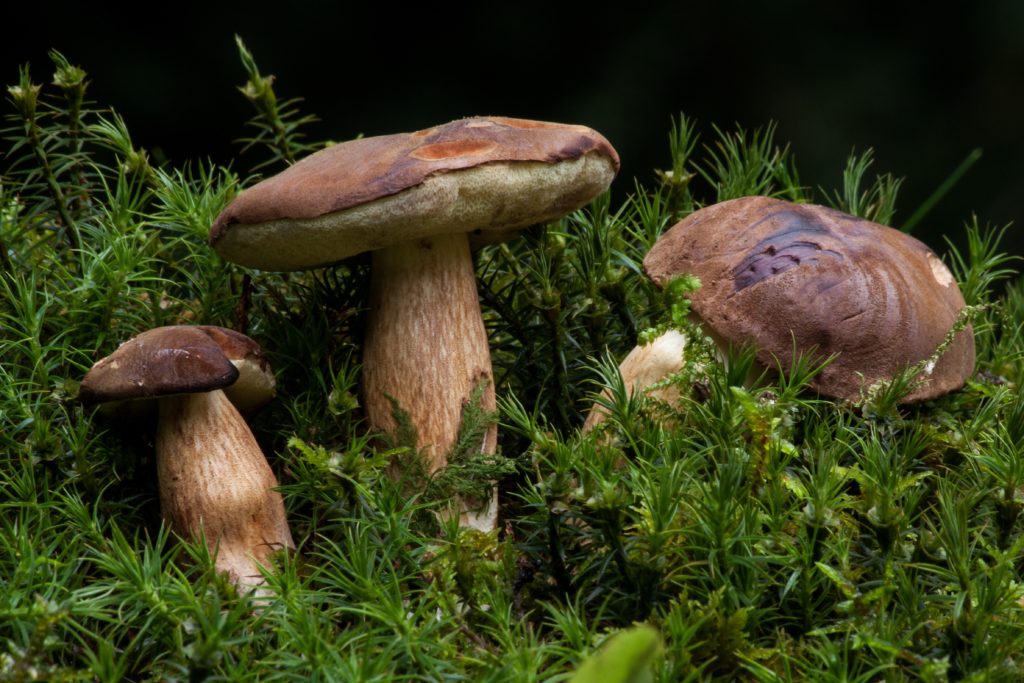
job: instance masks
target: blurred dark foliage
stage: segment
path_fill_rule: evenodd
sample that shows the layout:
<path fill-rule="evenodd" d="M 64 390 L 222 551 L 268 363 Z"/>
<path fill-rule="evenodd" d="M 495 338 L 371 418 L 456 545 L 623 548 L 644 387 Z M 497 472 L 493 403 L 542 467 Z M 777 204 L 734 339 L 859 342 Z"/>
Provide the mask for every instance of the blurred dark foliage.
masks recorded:
<path fill-rule="evenodd" d="M 807 186 L 836 186 L 849 151 L 875 148 L 874 172 L 907 177 L 895 223 L 906 220 L 975 147 L 984 155 L 914 231 L 937 249 L 943 249 L 941 234 L 959 234 L 972 213 L 996 225 L 1016 221 L 1003 246 L 1024 254 L 1024 126 L 1024 4 L 1011 0 L 963 4 L 953 13 L 929 7 L 899 8 L 893 4 L 784 2 L 543 3 L 530 0 L 518 3 L 403 7 L 377 3 L 174 3 L 121 14 L 85 3 L 7 3 L 0 52 L 0 72 L 6 85 L 16 82 L 18 65 L 30 61 L 37 81 L 50 79 L 47 50 L 57 49 L 96 78 L 91 97 L 118 108 L 141 145 L 158 161 L 208 158 L 223 163 L 238 155 L 249 104 L 232 90 L 245 79 L 236 58 L 233 34 L 242 36 L 284 97 L 305 97 L 304 109 L 321 119 L 307 130 L 312 139 L 339 139 L 422 128 L 466 115 L 497 114 L 591 124 L 610 138 L 624 158 L 622 177 L 613 190 L 623 195 L 632 190 L 632 176 L 646 182 L 666 163 L 664 132 L 671 116 L 685 111 L 711 139 L 710 123 L 754 128 L 777 120 L 779 141 L 790 141 Z"/>

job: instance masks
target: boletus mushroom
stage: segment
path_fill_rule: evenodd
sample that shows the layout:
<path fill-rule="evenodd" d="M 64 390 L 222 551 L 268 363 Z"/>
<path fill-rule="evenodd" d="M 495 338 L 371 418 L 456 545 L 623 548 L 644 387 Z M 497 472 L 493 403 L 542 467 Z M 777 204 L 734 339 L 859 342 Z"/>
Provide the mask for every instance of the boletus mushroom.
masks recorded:
<path fill-rule="evenodd" d="M 662 235 L 643 261 L 646 272 L 659 286 L 682 274 L 695 274 L 703 285 L 691 295 L 693 313 L 708 334 L 721 346 L 753 346 L 760 365 L 770 368 L 791 363 L 793 353 L 814 353 L 818 360 L 835 357 L 811 382 L 811 388 L 825 396 L 852 402 L 862 401 L 869 387 L 931 357 L 953 328 L 965 303 L 954 277 L 938 257 L 924 243 L 895 229 L 825 207 L 754 196 L 725 201 L 694 212 Z M 935 365 L 928 363 L 902 403 L 921 402 L 960 388 L 974 370 L 974 332 L 969 325 L 958 332 Z"/>
<path fill-rule="evenodd" d="M 338 144 L 318 152 L 239 194 L 213 223 L 209 242 L 226 259 L 246 266 L 271 270 L 295 270 L 327 266 L 360 253 L 372 251 L 370 298 L 363 360 L 365 409 L 373 427 L 392 434 L 397 430 L 392 399 L 407 413 L 432 472 L 442 467 L 457 436 L 464 406 L 477 386 L 485 384 L 482 406 L 492 411 L 495 405 L 490 355 L 476 287 L 470 240 L 497 242 L 530 225 L 554 220 L 586 204 L 607 188 L 620 166 L 616 152 L 602 136 L 587 127 L 496 117 L 475 117 L 416 132 L 365 138 Z M 461 524 L 489 531 L 495 527 L 496 506 L 480 500 L 485 509 L 473 510 L 462 500 Z M 480 447 L 483 453 L 494 453 L 497 429 L 489 429 Z"/>
<path fill-rule="evenodd" d="M 265 583 L 258 565 L 269 566 L 269 556 L 275 551 L 294 548 L 281 495 L 273 489 L 278 483 L 251 431 L 232 401 L 250 411 L 269 401 L 274 392 L 274 375 L 256 343 L 240 333 L 214 326 L 168 326 L 147 331 L 122 344 L 116 351 L 95 363 L 80 384 L 79 400 L 87 405 L 111 402 L 154 400 L 159 408 L 156 447 L 159 492 L 163 517 L 175 533 L 192 541 L 204 537 L 218 570 L 227 574 L 240 588 L 255 588 Z"/>

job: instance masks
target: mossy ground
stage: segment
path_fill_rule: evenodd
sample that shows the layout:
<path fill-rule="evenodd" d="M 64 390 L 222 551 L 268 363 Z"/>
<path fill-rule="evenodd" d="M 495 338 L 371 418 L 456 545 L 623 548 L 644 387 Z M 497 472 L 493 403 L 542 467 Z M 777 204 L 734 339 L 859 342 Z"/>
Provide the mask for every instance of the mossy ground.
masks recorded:
<path fill-rule="evenodd" d="M 885 174 L 869 180 L 870 153 L 852 156 L 837 191 L 810 190 L 772 131 L 713 130 L 700 145 L 692 123 L 680 117 L 671 130 L 671 157 L 655 188 L 617 180 L 617 202 L 604 195 L 585 210 L 478 255 L 478 278 L 495 364 L 501 459 L 460 462 L 471 480 L 502 474 L 501 533 L 493 539 L 437 522 L 455 483 L 387 476 L 392 462 L 410 453 L 384 447 L 369 434 L 359 406 L 359 364 L 367 265 L 357 262 L 308 273 L 250 272 L 222 261 L 205 243 L 210 222 L 238 190 L 314 148 L 300 141 L 302 117 L 295 102 L 281 103 L 242 48 L 249 79 L 243 92 L 256 107 L 248 173 L 204 163 L 153 165 L 117 115 L 88 102 L 85 74 L 56 54 L 54 84 L 36 86 L 27 72 L 9 89 L 0 210 L 0 680 L 450 680 L 523 681 L 564 679 L 613 632 L 640 621 L 655 627 L 663 644 L 652 666 L 653 680 L 1022 681 L 1024 532 L 1024 280 L 998 247 L 999 231 L 968 221 L 965 248 L 945 255 L 971 306 L 978 351 L 977 373 L 962 391 L 916 407 L 897 406 L 905 381 L 882 388 L 859 406 L 836 405 L 802 390 L 814 367 L 805 361 L 746 386 L 752 354 L 739 351 L 723 363 L 696 352 L 676 381 L 685 397 L 681 409 L 626 396 L 614 366 L 646 328 L 685 322 L 678 300 L 655 289 L 638 264 L 660 232 L 700 205 L 753 193 L 816 201 L 889 224 L 896 216 L 899 181 Z M 77 383 L 93 361 L 145 328 L 192 322 L 236 327 L 262 343 L 279 377 L 278 398 L 251 423 L 280 480 L 299 552 L 283 557 L 268 581 L 274 597 L 258 605 L 215 573 L 205 548 L 172 537 L 161 525 L 155 478 L 152 424 L 122 424 L 84 410 L 74 401 Z M 578 431 L 594 397 L 607 385 L 610 418 L 590 436 Z"/>

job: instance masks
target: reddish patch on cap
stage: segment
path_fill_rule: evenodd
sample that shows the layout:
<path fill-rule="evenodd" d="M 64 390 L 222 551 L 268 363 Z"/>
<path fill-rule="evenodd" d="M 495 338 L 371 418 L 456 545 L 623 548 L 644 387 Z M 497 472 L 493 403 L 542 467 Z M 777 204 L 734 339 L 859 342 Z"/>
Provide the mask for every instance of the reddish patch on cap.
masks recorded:
<path fill-rule="evenodd" d="M 409 155 L 417 160 L 431 161 L 486 154 L 497 147 L 497 142 L 486 140 L 459 140 L 448 142 L 441 142 L 422 146 L 412 151 Z"/>

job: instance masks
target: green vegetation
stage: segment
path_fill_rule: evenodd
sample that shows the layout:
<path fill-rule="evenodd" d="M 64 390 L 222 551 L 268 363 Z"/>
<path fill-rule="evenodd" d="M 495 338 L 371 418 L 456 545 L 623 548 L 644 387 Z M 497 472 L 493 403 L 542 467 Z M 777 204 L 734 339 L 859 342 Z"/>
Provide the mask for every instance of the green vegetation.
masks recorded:
<path fill-rule="evenodd" d="M 753 356 L 739 351 L 722 363 L 696 352 L 679 378 L 682 410 L 626 394 L 615 366 L 644 330 L 685 318 L 685 303 L 653 287 L 638 264 L 660 233 L 699 206 L 751 192 L 821 202 L 885 221 L 896 213 L 899 182 L 886 174 L 869 178 L 870 151 L 850 157 L 839 189 L 815 191 L 800 183 L 792 156 L 774 141 L 774 130 L 715 130 L 701 142 L 693 122 L 681 117 L 672 126 L 669 161 L 654 188 L 639 184 L 618 204 L 605 195 L 585 210 L 478 254 L 478 275 L 495 365 L 502 458 L 456 462 L 478 483 L 502 472 L 503 528 L 498 540 L 458 529 L 437 514 L 454 490 L 473 490 L 461 477 L 389 478 L 393 459 L 411 456 L 401 443 L 384 445 L 368 433 L 358 404 L 366 265 L 358 261 L 307 273 L 250 272 L 223 261 L 205 244 L 209 224 L 235 193 L 257 179 L 241 166 L 271 174 L 314 147 L 299 137 L 306 118 L 295 101 L 282 103 L 240 44 L 249 82 L 241 89 L 257 110 L 239 167 L 156 165 L 133 144 L 124 120 L 89 101 L 86 74 L 55 52 L 53 82 L 40 86 L 26 68 L 8 92 L 0 194 L 0 681 L 399 680 L 567 681 L 588 657 L 627 657 L 608 666 L 632 681 L 1018 681 L 1024 679 L 1024 586 L 1024 393 L 1024 280 L 998 246 L 1002 231 L 969 221 L 965 248 L 946 257 L 973 311 L 979 371 L 964 390 L 921 406 L 897 408 L 901 382 L 882 388 L 861 406 L 838 406 L 802 390 L 816 368 L 803 361 L 744 387 Z M 266 600 L 240 594 L 214 571 L 205 546 L 176 540 L 161 526 L 150 424 L 120 423 L 75 404 L 76 385 L 93 361 L 144 329 L 178 322 L 235 326 L 263 344 L 279 377 L 278 397 L 251 424 L 280 479 L 298 552 L 280 559 Z M 596 394 L 608 385 L 609 419 L 586 437 L 578 429 Z M 601 644 L 639 621 L 650 626 L 607 648 Z M 465 429 L 469 435 L 492 417 L 477 409 Z M 595 680 L 591 663 L 575 680 Z"/>

